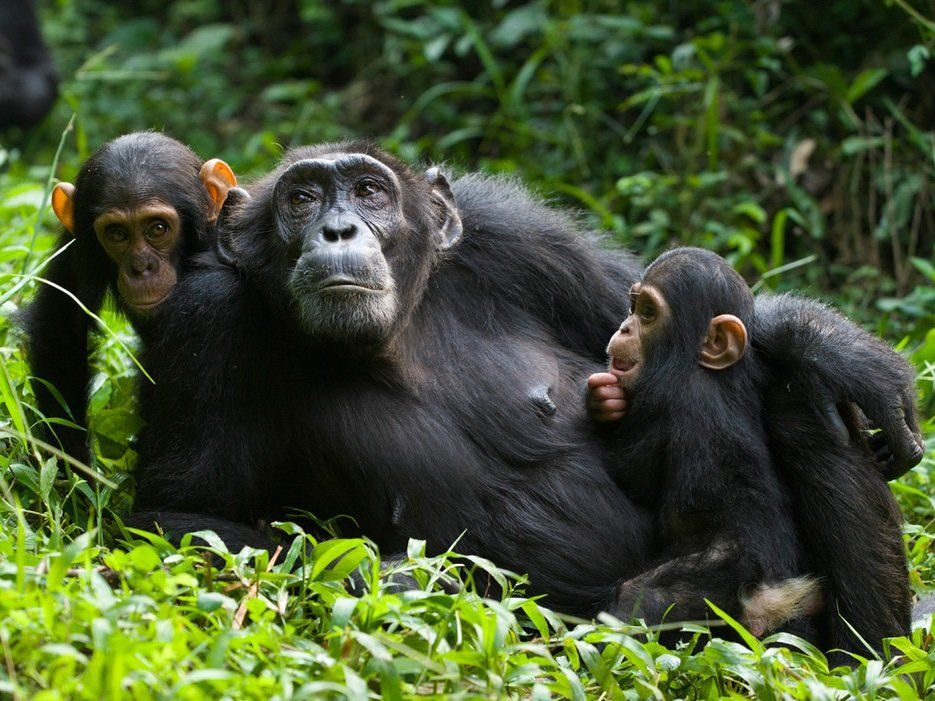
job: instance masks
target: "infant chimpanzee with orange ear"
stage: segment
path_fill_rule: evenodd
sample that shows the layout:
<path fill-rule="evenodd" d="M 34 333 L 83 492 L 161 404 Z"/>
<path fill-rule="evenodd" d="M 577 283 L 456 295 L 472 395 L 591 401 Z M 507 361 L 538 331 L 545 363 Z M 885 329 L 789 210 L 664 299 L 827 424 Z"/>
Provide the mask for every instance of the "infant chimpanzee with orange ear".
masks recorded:
<path fill-rule="evenodd" d="M 844 573 L 823 571 L 822 550 L 830 545 L 826 534 L 803 533 L 798 494 L 787 475 L 767 429 L 777 417 L 770 413 L 766 372 L 747 336 L 755 328 L 753 295 L 742 278 L 718 254 L 695 248 L 677 248 L 658 257 L 631 290 L 631 313 L 609 341 L 610 370 L 588 377 L 590 414 L 599 421 L 614 422 L 612 471 L 624 492 L 657 513 L 658 557 L 644 572 L 620 586 L 616 614 L 639 617 L 654 625 L 662 620 L 702 620 L 710 616 L 706 598 L 760 636 L 777 626 L 835 647 L 849 641 L 828 632 L 839 615 L 834 585 Z M 872 499 L 893 500 L 881 479 L 876 479 L 885 497 L 876 489 L 851 508 L 866 511 L 867 521 L 888 532 L 888 579 L 903 583 L 908 602 L 908 582 L 897 520 L 882 518 Z M 875 556 L 851 534 L 834 534 L 835 523 L 826 524 L 838 546 L 872 561 Z M 826 449 L 855 462 L 854 470 L 863 469 L 872 457 L 832 439 Z M 893 625 L 889 635 L 901 634 L 906 625 Z M 823 594 L 810 573 L 822 575 Z M 860 585 L 870 588 L 887 585 L 869 580 Z M 822 455 L 814 455 L 815 470 L 821 470 Z M 824 624 L 812 616 L 824 608 Z M 887 614 L 867 610 L 870 619 Z M 863 621 L 849 621 L 860 630 Z M 816 424 L 814 432 L 829 430 Z"/>

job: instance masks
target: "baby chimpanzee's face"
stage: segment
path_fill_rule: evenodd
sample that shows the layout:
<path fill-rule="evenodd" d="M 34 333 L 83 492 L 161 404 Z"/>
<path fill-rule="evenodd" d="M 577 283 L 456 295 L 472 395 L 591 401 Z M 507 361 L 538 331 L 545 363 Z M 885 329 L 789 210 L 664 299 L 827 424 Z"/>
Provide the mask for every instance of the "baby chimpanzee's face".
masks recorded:
<path fill-rule="evenodd" d="M 669 308 L 660 291 L 650 284 L 637 283 L 630 289 L 631 305 L 630 314 L 610 340 L 607 349 L 611 362 L 609 371 L 617 377 L 620 384 L 625 387 L 631 386 L 641 371 L 645 357 L 644 344 L 647 340 L 657 338 L 667 324 L 670 314 Z"/>

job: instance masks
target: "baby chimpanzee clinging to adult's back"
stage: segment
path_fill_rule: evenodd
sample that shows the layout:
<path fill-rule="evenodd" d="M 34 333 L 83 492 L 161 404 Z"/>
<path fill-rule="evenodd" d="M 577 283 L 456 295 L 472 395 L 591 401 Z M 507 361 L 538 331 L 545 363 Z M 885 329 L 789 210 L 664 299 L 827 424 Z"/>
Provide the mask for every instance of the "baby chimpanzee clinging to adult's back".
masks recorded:
<path fill-rule="evenodd" d="M 681 248 L 660 255 L 631 290 L 631 313 L 609 342 L 610 370 L 590 378 L 591 390 L 605 382 L 617 383 L 627 393 L 627 411 L 618 410 L 613 466 L 615 478 L 627 494 L 656 512 L 659 557 L 649 568 L 620 587 L 615 614 L 640 617 L 652 624 L 663 620 L 701 620 L 710 616 L 705 598 L 744 622 L 754 634 L 763 634 L 778 621 L 800 618 L 820 608 L 820 596 L 813 580 L 801 577 L 806 565 L 791 506 L 773 465 L 763 422 L 761 365 L 748 344 L 747 329 L 752 327 L 755 301 L 744 280 L 718 255 L 701 249 Z M 779 600 L 766 600 L 766 592 L 786 592 Z M 804 618 L 793 630 L 806 634 Z"/>

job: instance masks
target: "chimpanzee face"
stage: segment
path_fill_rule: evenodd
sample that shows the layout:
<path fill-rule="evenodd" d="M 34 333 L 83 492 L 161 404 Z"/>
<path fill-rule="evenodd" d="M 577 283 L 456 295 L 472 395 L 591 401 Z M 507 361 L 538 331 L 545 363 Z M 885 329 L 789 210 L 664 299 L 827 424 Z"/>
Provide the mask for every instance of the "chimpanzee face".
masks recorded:
<path fill-rule="evenodd" d="M 177 253 L 182 229 L 180 216 L 173 206 L 159 199 L 108 210 L 95 219 L 94 227 L 99 243 L 117 267 L 117 290 L 124 302 L 136 313 L 144 314 L 159 305 L 171 292 L 177 280 Z"/>
<path fill-rule="evenodd" d="M 275 185 L 273 196 L 278 226 L 291 267 L 287 280 L 287 289 L 297 308 L 299 322 L 307 332 L 334 340 L 354 341 L 360 338 L 380 339 L 389 333 L 397 312 L 396 283 L 384 253 L 406 229 L 399 179 L 389 167 L 369 155 L 336 153 L 297 162 L 286 170 Z"/>
<path fill-rule="evenodd" d="M 609 369 L 623 388 L 632 389 L 638 378 L 670 373 L 679 368 L 701 371 L 723 371 L 735 365 L 744 355 L 747 345 L 747 330 L 742 320 L 730 311 L 752 316 L 753 298 L 745 282 L 719 255 L 699 249 L 679 248 L 663 254 L 645 272 L 642 280 L 631 288 L 631 313 L 610 340 L 607 350 L 612 362 Z"/>
<path fill-rule="evenodd" d="M 190 149 L 172 138 L 153 132 L 142 132 L 122 136 L 102 146 L 87 162 L 79 175 L 78 186 L 65 182 L 58 183 L 51 193 L 52 209 L 67 231 L 71 232 L 96 260 L 101 255 L 93 243 L 94 239 L 112 263 L 110 279 L 98 281 L 116 292 L 125 311 L 140 319 L 152 313 L 172 292 L 179 278 L 181 260 L 186 251 L 194 249 L 204 238 L 207 228 L 215 222 L 231 188 L 236 187 L 236 177 L 228 165 L 217 158 L 203 164 Z"/>
<path fill-rule="evenodd" d="M 610 372 L 616 376 L 620 384 L 625 387 L 630 386 L 641 371 L 641 367 L 645 360 L 644 344 L 658 338 L 666 325 L 670 312 L 665 299 L 656 287 L 642 283 L 636 283 L 631 289 L 631 306 L 630 313 L 610 340 L 607 351 L 611 359 Z"/>

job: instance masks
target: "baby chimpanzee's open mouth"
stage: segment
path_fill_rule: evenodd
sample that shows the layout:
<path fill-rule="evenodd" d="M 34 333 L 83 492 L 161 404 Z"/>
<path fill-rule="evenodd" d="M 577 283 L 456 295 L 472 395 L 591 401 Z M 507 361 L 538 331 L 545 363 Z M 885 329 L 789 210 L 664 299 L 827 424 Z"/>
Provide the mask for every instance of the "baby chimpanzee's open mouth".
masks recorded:
<path fill-rule="evenodd" d="M 631 359 L 614 357 L 612 363 L 612 368 L 620 373 L 626 373 L 633 369 L 636 365 L 636 361 Z"/>

